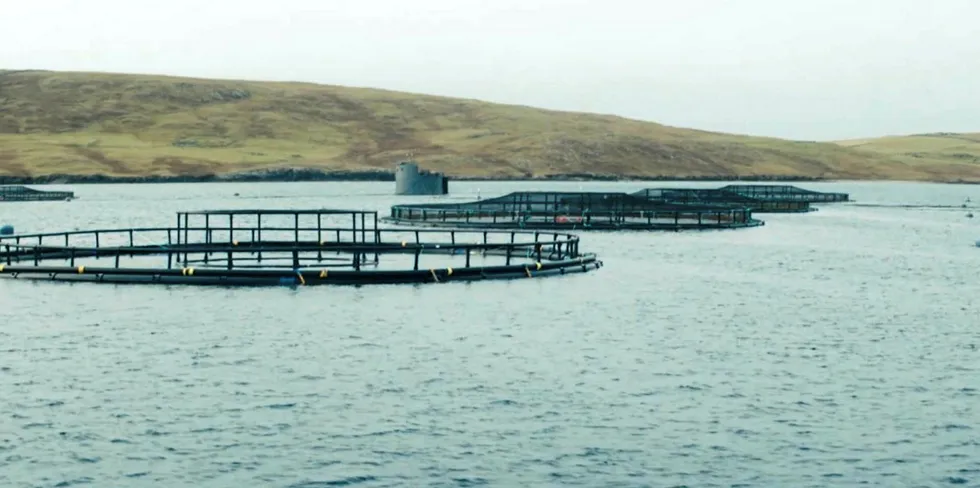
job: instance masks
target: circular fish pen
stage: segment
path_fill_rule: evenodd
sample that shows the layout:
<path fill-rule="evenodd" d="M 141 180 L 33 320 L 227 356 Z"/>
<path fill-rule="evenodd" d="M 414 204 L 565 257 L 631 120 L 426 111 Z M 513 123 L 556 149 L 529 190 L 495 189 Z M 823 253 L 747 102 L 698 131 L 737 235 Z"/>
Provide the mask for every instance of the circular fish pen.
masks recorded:
<path fill-rule="evenodd" d="M 805 189 L 790 185 L 733 184 L 719 188 L 718 190 L 727 193 L 740 195 L 764 201 L 777 202 L 793 202 L 826 203 L 846 202 L 850 201 L 849 193 L 837 192 L 821 192 Z"/>
<path fill-rule="evenodd" d="M 763 222 L 752 217 L 752 208 L 736 205 L 708 204 L 694 204 L 656 201 L 643 197 L 621 193 L 577 192 L 517 192 L 495 198 L 462 203 L 438 204 L 406 204 L 393 206 L 386 222 L 434 227 L 555 230 L 706 230 L 731 229 L 760 226 Z"/>
<path fill-rule="evenodd" d="M 711 205 L 734 205 L 748 208 L 755 213 L 804 213 L 816 211 L 807 200 L 790 200 L 768 199 L 744 195 L 723 189 L 681 188 L 649 188 L 630 194 L 652 201 L 664 203 L 680 203 L 692 205 L 704 204 Z"/>
<path fill-rule="evenodd" d="M 541 277 L 596 270 L 603 265 L 594 253 L 581 253 L 578 235 L 555 232 L 378 228 L 377 212 L 350 210 L 220 210 L 177 213 L 177 227 L 102 229 L 0 237 L 0 278 L 140 284 L 187 284 L 241 286 L 290 286 L 422 283 Z"/>

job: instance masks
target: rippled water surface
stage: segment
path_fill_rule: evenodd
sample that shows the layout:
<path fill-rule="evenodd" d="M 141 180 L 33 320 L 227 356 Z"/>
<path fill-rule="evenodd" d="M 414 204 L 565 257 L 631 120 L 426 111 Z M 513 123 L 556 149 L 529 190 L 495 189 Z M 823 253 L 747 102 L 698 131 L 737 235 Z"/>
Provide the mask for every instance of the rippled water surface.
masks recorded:
<path fill-rule="evenodd" d="M 196 487 L 459 486 L 980 486 L 980 248 L 980 219 L 968 219 L 962 208 L 899 208 L 864 204 L 960 205 L 968 198 L 980 203 L 978 187 L 844 182 L 800 187 L 849 191 L 859 204 L 827 205 L 808 215 L 760 215 L 768 224 L 756 229 L 698 233 L 584 233 L 582 249 L 598 252 L 606 267 L 592 273 L 533 280 L 405 286 L 240 289 L 71 284 L 0 280 L 0 486 Z M 395 201 L 390 183 L 237 184 L 74 186 L 81 199 L 68 203 L 2 204 L 0 220 L 26 233 L 80 228 L 172 225 L 177 210 L 229 207 L 348 207 L 385 209 Z M 565 184 L 453 183 L 450 200 L 492 196 L 517 189 L 640 189 L 646 184 Z"/>

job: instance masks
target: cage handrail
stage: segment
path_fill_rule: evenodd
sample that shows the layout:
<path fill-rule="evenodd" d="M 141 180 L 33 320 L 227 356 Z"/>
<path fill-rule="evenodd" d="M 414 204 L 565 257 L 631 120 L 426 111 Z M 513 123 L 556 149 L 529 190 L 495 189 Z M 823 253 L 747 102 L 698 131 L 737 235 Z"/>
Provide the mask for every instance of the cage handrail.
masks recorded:
<path fill-rule="evenodd" d="M 186 243 L 168 245 L 152 244 L 137 246 L 112 246 L 108 245 L 90 246 L 60 246 L 29 244 L 1 244 L 2 248 L 43 252 L 62 252 L 66 251 L 111 253 L 115 252 L 149 254 L 165 251 L 196 253 L 255 253 L 260 250 L 264 252 L 321 251 L 335 251 L 340 250 L 352 253 L 400 253 L 418 250 L 474 250 L 516 248 L 553 248 L 560 244 L 576 243 L 580 240 L 576 237 L 570 239 L 542 240 L 527 242 L 463 243 L 442 242 L 420 243 L 403 242 L 399 243 L 388 242 L 379 244 L 355 242 L 321 242 L 315 241 L 283 242 L 267 241 L 259 243 L 248 242 Z"/>
<path fill-rule="evenodd" d="M 41 238 L 102 234 L 127 234 L 131 232 L 147 234 L 153 232 L 174 232 L 178 231 L 201 232 L 210 231 L 217 232 L 232 231 L 230 230 L 245 232 L 249 231 L 278 232 L 294 231 L 307 232 L 321 231 L 326 232 L 350 232 L 356 229 L 349 227 L 278 227 L 268 227 L 246 226 L 241 227 L 215 226 L 205 227 L 170 227 L 108 228 L 71 231 L 10 235 L 0 236 L 0 241 Z M 517 230 L 513 231 L 491 230 L 486 231 L 462 228 L 458 229 L 443 228 L 437 229 L 428 229 L 380 227 L 376 229 L 369 228 L 365 231 L 372 233 L 417 233 L 426 234 L 445 233 L 453 231 L 460 233 L 479 234 L 486 232 L 497 235 L 512 233 L 523 235 L 535 234 L 534 230 L 521 231 Z M 360 233 L 362 229 L 358 227 L 356 230 Z"/>

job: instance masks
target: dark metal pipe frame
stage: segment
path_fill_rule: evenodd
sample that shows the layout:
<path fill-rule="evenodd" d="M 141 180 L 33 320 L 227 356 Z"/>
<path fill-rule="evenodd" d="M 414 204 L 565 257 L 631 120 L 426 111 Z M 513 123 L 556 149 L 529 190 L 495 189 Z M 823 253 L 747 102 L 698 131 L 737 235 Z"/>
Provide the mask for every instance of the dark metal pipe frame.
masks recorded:
<path fill-rule="evenodd" d="M 289 286 L 348 285 L 360 286 L 375 284 L 402 284 L 464 282 L 469 281 L 521 279 L 587 272 L 601 268 L 601 262 L 578 264 L 566 267 L 535 271 L 529 277 L 527 268 L 513 268 L 498 272 L 487 271 L 477 274 L 456 274 L 448 275 L 423 271 L 410 276 L 369 276 L 362 273 L 352 277 L 336 276 L 331 272 L 328 278 L 310 280 L 296 276 L 272 277 L 256 277 L 224 275 L 220 276 L 193 276 L 113 274 L 109 273 L 91 274 L 67 274 L 28 272 L 18 272 L 14 279 L 24 279 L 69 282 L 79 281 L 124 284 L 164 284 L 242 287 L 247 286 Z"/>
<path fill-rule="evenodd" d="M 188 284 L 218 280 L 230 284 L 239 279 L 275 279 L 290 278 L 302 285 L 333 284 L 363 284 L 439 282 L 524 276 L 528 278 L 600 269 L 602 263 L 591 253 L 575 259 L 542 263 L 523 263 L 518 265 L 453 268 L 449 267 L 412 270 L 332 270 L 320 269 L 298 270 L 240 269 L 227 270 L 204 268 L 183 268 L 179 269 L 48 266 L 5 266 L 0 269 L 0 275 L 10 275 L 15 278 L 25 277 L 67 281 L 86 279 L 90 281 L 102 281 L 107 277 L 116 277 L 139 283 L 155 282 L 145 278 L 181 278 L 175 283 Z"/>

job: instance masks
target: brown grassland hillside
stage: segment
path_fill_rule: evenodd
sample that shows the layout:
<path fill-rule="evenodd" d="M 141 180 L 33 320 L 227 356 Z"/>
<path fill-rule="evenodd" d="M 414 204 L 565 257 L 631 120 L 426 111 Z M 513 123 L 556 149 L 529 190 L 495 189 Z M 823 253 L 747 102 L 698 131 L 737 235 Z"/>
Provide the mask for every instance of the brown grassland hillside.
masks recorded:
<path fill-rule="evenodd" d="M 980 181 L 980 135 L 939 135 L 832 143 L 801 142 L 684 129 L 612 116 L 554 111 L 477 101 L 371 89 L 296 83 L 236 81 L 118 74 L 36 71 L 0 71 L 0 175 L 33 177 L 56 175 L 158 176 L 224 174 L 265 169 L 310 168 L 326 171 L 390 171 L 395 163 L 411 155 L 425 167 L 461 177 L 551 177 L 563 175 L 589 175 L 631 177 L 794 177 L 839 179 L 886 179 L 948 181 Z"/>

